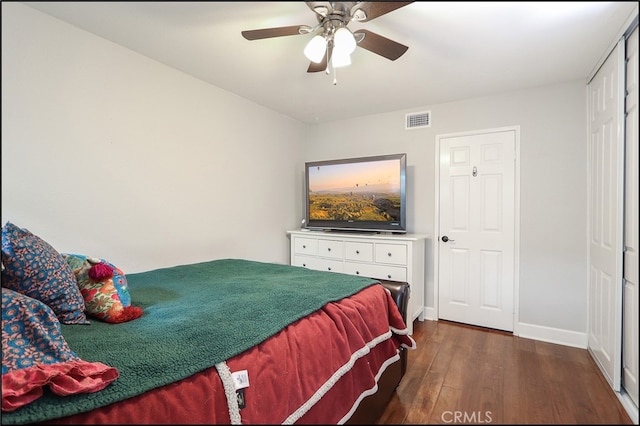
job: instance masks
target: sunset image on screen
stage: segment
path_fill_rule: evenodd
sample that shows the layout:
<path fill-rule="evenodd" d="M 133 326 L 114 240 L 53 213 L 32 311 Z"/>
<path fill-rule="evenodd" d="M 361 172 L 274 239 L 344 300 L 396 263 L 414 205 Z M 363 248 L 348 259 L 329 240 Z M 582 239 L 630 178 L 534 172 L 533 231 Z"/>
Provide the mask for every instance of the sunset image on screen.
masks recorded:
<path fill-rule="evenodd" d="M 400 162 L 396 160 L 385 160 L 381 161 L 352 163 L 310 167 L 308 171 L 309 187 L 309 218 L 313 220 L 383 221 L 391 221 L 400 220 L 401 193 L 400 188 L 401 183 Z"/>

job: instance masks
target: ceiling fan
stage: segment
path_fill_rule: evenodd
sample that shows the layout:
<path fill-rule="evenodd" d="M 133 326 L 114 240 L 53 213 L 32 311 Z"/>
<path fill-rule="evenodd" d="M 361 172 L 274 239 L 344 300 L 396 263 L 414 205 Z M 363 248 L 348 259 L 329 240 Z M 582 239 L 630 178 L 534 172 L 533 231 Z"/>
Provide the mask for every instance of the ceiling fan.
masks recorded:
<path fill-rule="evenodd" d="M 254 40 L 285 36 L 316 33 L 307 45 L 304 52 L 310 62 L 307 72 L 328 71 L 329 60 L 334 68 L 350 64 L 350 53 L 358 46 L 393 61 L 397 59 L 407 51 L 408 47 L 404 45 L 365 29 L 359 29 L 352 33 L 346 26 L 352 21 L 361 22 L 367 22 L 414 2 L 403 2 L 396 1 L 390 2 L 364 1 L 338 2 L 313 1 L 304 3 L 314 12 L 318 22 L 315 26 L 299 25 L 242 31 L 242 36 L 248 40 Z"/>

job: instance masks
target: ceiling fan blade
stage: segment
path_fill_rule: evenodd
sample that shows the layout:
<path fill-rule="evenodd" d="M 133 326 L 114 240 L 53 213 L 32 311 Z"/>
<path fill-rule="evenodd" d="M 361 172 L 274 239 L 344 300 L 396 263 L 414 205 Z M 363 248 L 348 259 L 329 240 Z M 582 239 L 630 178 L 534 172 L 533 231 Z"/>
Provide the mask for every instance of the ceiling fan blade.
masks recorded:
<path fill-rule="evenodd" d="M 333 47 L 332 49 L 332 44 L 330 43 L 327 48 L 328 50 L 324 56 L 321 62 L 319 63 L 310 62 L 307 72 L 310 73 L 324 71 L 327 69 L 328 60 L 330 60 L 332 53 Z"/>
<path fill-rule="evenodd" d="M 365 17 L 362 19 L 357 19 L 358 22 L 367 22 L 407 5 L 413 3 L 413 1 L 403 2 L 395 2 L 397 1 L 390 2 L 364 1 L 356 4 L 351 10 L 351 16 L 357 16 L 356 11 L 360 10 L 365 13 Z"/>
<path fill-rule="evenodd" d="M 310 73 L 318 72 L 326 70 L 327 62 L 325 58 L 321 63 L 318 63 L 310 62 L 307 72 Z"/>
<path fill-rule="evenodd" d="M 248 40 L 253 40 L 269 38 L 302 34 L 306 29 L 310 29 L 310 27 L 303 25 L 299 25 L 295 26 L 280 27 L 250 30 L 246 30 L 241 32 L 243 37 Z"/>
<path fill-rule="evenodd" d="M 353 35 L 364 34 L 364 38 L 358 43 L 358 46 L 384 57 L 393 61 L 397 59 L 407 51 L 408 47 L 385 37 L 364 29 L 359 29 Z"/>

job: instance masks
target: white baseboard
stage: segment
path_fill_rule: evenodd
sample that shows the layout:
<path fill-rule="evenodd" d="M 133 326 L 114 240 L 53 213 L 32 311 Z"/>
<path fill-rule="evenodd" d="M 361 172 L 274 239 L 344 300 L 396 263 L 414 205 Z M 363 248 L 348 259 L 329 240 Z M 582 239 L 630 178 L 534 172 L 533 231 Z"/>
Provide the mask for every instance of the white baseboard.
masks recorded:
<path fill-rule="evenodd" d="M 554 328 L 543 326 L 524 323 L 518 323 L 518 336 L 522 338 L 527 338 L 552 343 L 584 349 L 587 349 L 588 337 L 586 333 L 577 332 L 568 330 Z"/>
<path fill-rule="evenodd" d="M 426 306 L 423 309 L 423 311 L 424 319 L 428 320 L 437 321 L 437 317 L 436 315 L 435 308 Z"/>
<path fill-rule="evenodd" d="M 586 333 L 572 331 L 525 323 L 518 323 L 514 335 L 520 337 L 568 346 L 586 349 L 588 342 L 588 337 Z M 436 310 L 432 307 L 424 306 L 420 320 L 429 320 L 438 321 Z"/>
<path fill-rule="evenodd" d="M 639 411 L 638 407 L 631 399 L 624 389 L 620 392 L 616 392 L 616 394 L 621 403 L 634 424 L 639 424 Z"/>

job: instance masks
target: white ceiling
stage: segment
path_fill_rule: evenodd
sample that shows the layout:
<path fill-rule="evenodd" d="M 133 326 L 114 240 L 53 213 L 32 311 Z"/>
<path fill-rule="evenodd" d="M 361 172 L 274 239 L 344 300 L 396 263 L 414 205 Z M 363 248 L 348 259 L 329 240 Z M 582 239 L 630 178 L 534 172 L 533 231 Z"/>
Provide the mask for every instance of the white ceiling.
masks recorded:
<path fill-rule="evenodd" d="M 333 77 L 322 72 L 306 73 L 309 63 L 302 52 L 312 34 L 248 41 L 241 36 L 241 31 L 292 25 L 316 25 L 314 12 L 302 2 L 74 2 L 29 2 L 25 4 L 217 86 L 303 122 L 315 123 L 397 110 L 404 110 L 495 93 L 587 78 L 637 10 L 638 2 L 416 2 L 365 23 L 350 22 L 351 31 L 363 28 L 408 46 L 408 51 L 395 62 L 361 48 L 352 53 L 352 66 L 337 69 L 337 84 L 333 86 Z"/>

